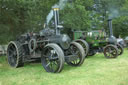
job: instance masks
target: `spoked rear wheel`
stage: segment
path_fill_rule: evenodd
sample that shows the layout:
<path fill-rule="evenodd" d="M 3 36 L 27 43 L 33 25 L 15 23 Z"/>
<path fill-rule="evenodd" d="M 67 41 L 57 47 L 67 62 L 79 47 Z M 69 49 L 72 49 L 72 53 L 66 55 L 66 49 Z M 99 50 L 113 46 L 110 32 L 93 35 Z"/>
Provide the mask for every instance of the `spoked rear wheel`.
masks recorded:
<path fill-rule="evenodd" d="M 73 56 L 74 54 L 76 58 L 77 59 L 70 62 L 68 62 L 66 63 L 72 66 L 81 66 L 79 65 L 83 64 L 85 56 L 85 52 L 83 47 L 78 43 L 76 42 L 72 42 L 70 48 L 71 53 Z"/>
<path fill-rule="evenodd" d="M 64 54 L 61 48 L 56 44 L 51 43 L 51 44 L 46 45 L 46 48 L 45 46 L 43 53 L 42 51 L 41 60 L 42 64 L 46 71 L 49 72 L 56 73 L 61 72 L 62 68 L 63 70 L 64 60 Z"/>
<path fill-rule="evenodd" d="M 116 58 L 118 55 L 118 48 L 116 46 L 112 45 L 107 45 L 104 49 L 104 54 L 106 58 Z"/>
<path fill-rule="evenodd" d="M 14 68 L 20 67 L 24 65 L 23 60 L 23 49 L 21 45 L 18 41 L 11 41 L 8 46 L 7 51 L 7 58 L 8 62 L 11 67 L 16 67 Z"/>

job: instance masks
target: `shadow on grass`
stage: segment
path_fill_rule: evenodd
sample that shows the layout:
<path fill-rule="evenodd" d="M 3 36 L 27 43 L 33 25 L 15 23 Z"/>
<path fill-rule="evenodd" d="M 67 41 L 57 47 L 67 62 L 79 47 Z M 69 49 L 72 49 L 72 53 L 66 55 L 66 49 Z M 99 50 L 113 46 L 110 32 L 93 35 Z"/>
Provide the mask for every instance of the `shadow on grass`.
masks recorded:
<path fill-rule="evenodd" d="M 78 66 L 74 67 L 76 66 L 71 66 L 66 63 L 64 65 L 63 71 L 64 69 L 64 72 L 70 71 L 74 71 L 73 70 L 78 68 L 79 67 L 81 66 Z"/>
<path fill-rule="evenodd" d="M 101 53 L 97 54 L 93 55 L 95 56 L 87 56 L 86 60 L 87 59 L 92 59 L 101 60 L 108 59 Z"/>

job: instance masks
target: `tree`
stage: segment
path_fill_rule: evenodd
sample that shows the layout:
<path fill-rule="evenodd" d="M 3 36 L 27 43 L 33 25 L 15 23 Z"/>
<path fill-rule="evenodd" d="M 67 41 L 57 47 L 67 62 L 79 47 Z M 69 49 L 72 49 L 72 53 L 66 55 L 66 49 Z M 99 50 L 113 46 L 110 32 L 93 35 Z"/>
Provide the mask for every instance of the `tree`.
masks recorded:
<path fill-rule="evenodd" d="M 73 2 L 66 5 L 65 9 L 61 11 L 62 21 L 64 21 L 64 25 L 66 29 L 70 29 L 68 28 L 73 29 L 81 30 L 79 29 L 86 30 L 87 30 L 91 28 L 91 22 L 92 24 L 91 19 L 91 15 L 90 15 L 93 8 L 92 5 L 93 5 L 93 1 L 91 0 L 83 1 L 85 0 L 80 1 L 82 0 L 74 0 Z"/>
<path fill-rule="evenodd" d="M 127 11 L 128 5 L 128 0 L 125 0 L 125 2 L 120 9 L 120 16 L 118 18 L 114 19 L 113 25 L 114 29 L 114 32 L 117 37 L 120 36 L 124 38 L 124 37 L 128 36 L 128 9 Z"/>
<path fill-rule="evenodd" d="M 29 31 L 37 31 L 41 29 L 42 29 L 43 23 L 45 22 L 47 14 L 49 13 L 49 11 L 53 5 L 57 2 L 59 1 L 57 0 L 51 0 L 53 1 L 49 0 L 0 0 L 0 33 L 1 31 L 0 37 L 1 35 L 0 39 L 0 43 L 6 43 L 11 40 L 14 39 L 16 38 L 14 37 L 21 35 L 21 34 L 26 32 Z"/>

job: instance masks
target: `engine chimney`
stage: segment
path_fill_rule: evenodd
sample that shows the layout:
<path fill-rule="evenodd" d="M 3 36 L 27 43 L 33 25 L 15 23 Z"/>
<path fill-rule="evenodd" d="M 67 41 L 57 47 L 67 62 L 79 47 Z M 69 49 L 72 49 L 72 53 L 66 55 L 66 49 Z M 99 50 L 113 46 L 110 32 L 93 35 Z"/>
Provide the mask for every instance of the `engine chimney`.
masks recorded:
<path fill-rule="evenodd" d="M 112 23 L 112 19 L 108 19 L 108 24 L 110 33 L 109 34 L 109 41 L 108 39 L 109 43 L 113 44 L 117 44 L 117 40 L 115 36 L 113 36 L 113 34 Z"/>
<path fill-rule="evenodd" d="M 109 35 L 111 36 L 109 37 L 113 36 L 113 32 L 112 25 L 112 19 L 108 19 L 108 25 L 110 33 Z"/>
<path fill-rule="evenodd" d="M 53 8 L 54 20 L 54 21 L 56 33 L 56 35 L 60 35 L 60 29 L 58 28 L 59 22 L 59 8 L 55 7 Z"/>

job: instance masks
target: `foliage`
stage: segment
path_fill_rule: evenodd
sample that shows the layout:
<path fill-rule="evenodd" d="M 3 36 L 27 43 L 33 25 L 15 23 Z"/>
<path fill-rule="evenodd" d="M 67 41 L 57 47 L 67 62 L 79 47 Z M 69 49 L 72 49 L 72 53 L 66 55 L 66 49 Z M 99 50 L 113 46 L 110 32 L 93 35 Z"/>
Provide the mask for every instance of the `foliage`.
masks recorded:
<path fill-rule="evenodd" d="M 90 26 L 90 24 L 89 11 L 86 11 L 84 7 L 84 6 L 74 4 L 70 5 L 72 4 L 68 4 L 64 10 L 62 12 L 62 17 L 63 15 L 62 20 L 64 21 L 64 25 L 66 28 L 79 29 L 88 29 Z"/>
<path fill-rule="evenodd" d="M 0 43 L 7 43 L 7 41 L 14 39 L 16 36 L 28 31 L 36 31 L 43 28 L 42 27 L 42 26 L 46 19 L 47 13 L 48 15 L 50 8 L 51 10 L 51 6 L 57 2 L 57 0 L 46 0 L 48 1 L 44 0 L 0 0 L 0 33 L 1 31 L 0 37 L 1 35 L 0 39 Z"/>
<path fill-rule="evenodd" d="M 120 9 L 119 17 L 117 17 L 115 18 L 113 23 L 114 31 L 114 32 L 117 37 L 121 36 L 123 38 L 127 36 L 128 36 L 128 8 L 127 10 L 128 6 L 128 0 L 125 0 L 125 2 Z"/>
<path fill-rule="evenodd" d="M 123 32 L 125 31 L 122 30 L 127 30 L 128 26 L 128 9 L 127 11 L 128 5 L 128 0 L 70 0 L 70 3 L 67 4 L 64 9 L 60 11 L 61 16 L 60 17 L 62 22 L 63 20 L 64 24 L 66 34 L 67 33 L 71 31 L 72 29 L 81 30 L 93 30 L 105 28 L 107 31 L 108 26 L 107 25 L 107 19 L 109 18 L 113 18 L 114 22 L 113 23 L 114 34 L 117 36 L 121 35 L 123 37 L 127 36 L 128 32 L 128 31 Z M 60 0 L 0 0 L 0 44 L 5 44 L 9 42 L 7 41 L 13 40 L 18 36 L 23 33 L 32 31 L 37 32 L 44 27 L 43 26 L 43 25 L 46 20 L 46 17 L 50 11 L 52 6 Z"/>
<path fill-rule="evenodd" d="M 120 37 L 119 36 L 123 38 L 126 38 L 124 37 L 128 36 L 128 16 L 122 16 L 120 17 L 115 19 L 113 23 L 114 33 L 116 37 Z"/>
<path fill-rule="evenodd" d="M 86 31 L 91 30 L 95 30 L 101 28 L 102 28 L 101 25 L 101 23 L 99 19 L 100 18 L 100 14 L 97 14 L 94 10 L 94 6 L 93 8 L 94 2 L 93 0 L 85 0 L 87 1 L 81 0 L 74 0 L 74 2 L 72 3 L 67 4 L 67 5 L 63 11 L 61 12 L 62 20 L 64 21 L 64 25 L 67 30 L 70 29 L 75 30 L 73 29 L 78 30 L 82 30 Z"/>
<path fill-rule="evenodd" d="M 103 17 L 103 23 L 104 21 L 103 26 L 108 32 L 108 24 L 107 20 L 110 18 L 113 19 L 113 27 L 114 35 L 117 37 L 119 37 L 119 35 L 123 37 L 128 36 L 127 33 L 128 35 L 127 27 L 128 29 L 128 22 L 127 24 L 128 20 L 127 22 L 128 16 L 128 9 L 127 11 L 128 5 L 128 0 L 94 0 L 97 2 L 95 3 L 99 5 L 98 6 L 96 12 L 97 10 L 99 14 L 100 13 Z"/>

